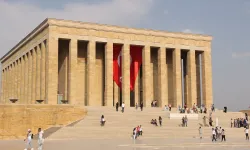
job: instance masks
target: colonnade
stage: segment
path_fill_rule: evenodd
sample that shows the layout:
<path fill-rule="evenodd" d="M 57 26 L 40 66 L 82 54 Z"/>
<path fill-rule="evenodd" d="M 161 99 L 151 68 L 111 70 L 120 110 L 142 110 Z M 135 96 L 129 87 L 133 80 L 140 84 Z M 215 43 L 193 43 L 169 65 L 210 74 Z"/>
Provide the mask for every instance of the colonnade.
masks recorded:
<path fill-rule="evenodd" d="M 19 100 L 18 102 L 31 104 L 36 103 L 36 100 L 44 100 L 44 103 L 53 104 L 57 104 L 58 84 L 58 42 L 59 38 L 50 38 L 44 41 L 29 51 L 10 63 L 2 69 L 2 100 L 7 103 L 11 98 L 15 98 Z M 157 69 L 158 74 L 157 81 L 158 85 L 157 92 L 157 99 L 161 107 L 162 106 L 169 103 L 174 107 L 182 105 L 182 95 L 181 57 L 182 47 L 167 47 L 163 45 L 156 47 L 149 44 L 139 46 L 143 46 L 142 55 L 143 60 L 142 63 L 142 85 L 143 93 L 142 98 L 145 106 L 150 106 L 153 99 L 152 73 L 151 60 L 151 56 L 152 48 L 157 49 Z M 197 49 L 188 49 L 187 52 L 187 84 L 186 97 L 188 106 L 190 106 L 197 101 L 197 80 L 196 55 L 197 50 L 202 56 L 202 84 L 203 104 L 208 105 L 212 104 L 211 53 L 210 49 L 201 50 Z M 70 104 L 76 104 L 80 93 L 77 93 L 78 75 L 77 69 L 78 61 L 78 39 L 72 39 L 68 39 L 70 42 L 69 46 L 67 88 L 67 98 Z M 96 43 L 101 41 L 95 40 L 89 40 L 87 48 L 86 91 L 86 98 L 88 106 L 97 105 L 95 95 L 95 90 L 96 86 L 95 82 L 96 48 Z M 110 39 L 105 42 L 105 73 L 104 78 L 105 82 L 104 89 L 104 106 L 113 106 L 114 98 L 116 94 L 113 83 L 113 45 L 117 44 Z M 118 43 L 122 45 L 122 100 L 128 107 L 130 104 L 130 61 L 126 61 L 130 59 L 130 45 L 135 44 L 133 43 L 125 42 L 127 43 Z M 167 63 L 168 55 L 171 55 L 172 75 L 171 74 L 172 83 L 167 83 Z M 172 98 L 169 98 L 169 91 L 171 91 Z M 172 90 L 170 90 L 168 84 L 171 84 Z M 171 54 L 167 52 L 171 50 Z"/>
<path fill-rule="evenodd" d="M 18 58 L 12 59 L 7 63 L 9 64 L 2 69 L 2 86 L 1 91 L 2 89 L 1 101 L 5 103 L 10 103 L 10 99 L 18 99 L 18 103 L 25 104 L 35 104 L 37 100 L 43 100 L 46 104 L 46 76 L 45 71 L 46 73 L 47 49 L 47 41 L 45 40 L 27 52 L 20 54 Z"/>

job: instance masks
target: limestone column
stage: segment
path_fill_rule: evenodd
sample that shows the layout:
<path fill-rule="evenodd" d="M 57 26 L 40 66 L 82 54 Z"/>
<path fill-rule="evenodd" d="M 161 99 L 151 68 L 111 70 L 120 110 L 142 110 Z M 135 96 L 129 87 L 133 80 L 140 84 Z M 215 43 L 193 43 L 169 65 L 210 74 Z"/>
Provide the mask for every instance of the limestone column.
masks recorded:
<path fill-rule="evenodd" d="M 25 90 L 25 104 L 28 104 L 29 100 L 28 97 L 29 99 L 28 94 L 28 89 L 29 85 L 28 81 L 29 71 L 29 56 L 28 52 L 25 56 L 25 86 L 24 84 Z"/>
<path fill-rule="evenodd" d="M 135 105 L 137 103 L 139 107 L 140 102 L 139 104 L 140 100 L 140 94 L 139 96 L 140 92 L 140 69 L 138 72 L 138 75 L 135 81 L 134 89 L 134 93 Z"/>
<path fill-rule="evenodd" d="M 210 108 L 213 103 L 213 99 L 212 82 L 212 74 L 211 53 L 211 49 L 208 49 L 202 53 L 202 82 L 203 98 L 203 103 L 206 107 Z"/>
<path fill-rule="evenodd" d="M 33 56 L 32 57 L 32 65 L 33 63 L 32 68 L 32 102 L 30 103 L 35 104 L 36 100 L 36 86 L 37 80 L 36 80 L 37 78 L 36 73 L 37 75 L 36 69 L 37 71 L 36 67 L 37 69 L 37 52 L 35 47 L 32 51 Z"/>
<path fill-rule="evenodd" d="M 71 39 L 70 43 L 69 56 L 69 76 L 68 80 L 69 90 L 68 88 L 69 92 L 68 99 L 70 104 L 76 104 L 78 99 L 76 99 L 77 95 L 77 77 L 77 61 L 78 43 L 77 39 Z"/>
<path fill-rule="evenodd" d="M 122 50 L 122 102 L 124 102 L 126 107 L 130 107 L 130 45 L 126 43 L 124 43 Z"/>
<path fill-rule="evenodd" d="M 37 58 L 36 62 L 37 60 L 36 73 L 36 99 L 34 100 L 40 100 L 41 98 L 41 48 L 39 44 L 37 47 L 37 57 L 35 58 Z"/>
<path fill-rule="evenodd" d="M 9 100 L 9 87 L 10 83 L 9 80 L 10 82 L 9 70 L 9 66 L 7 66 L 7 71 L 6 75 L 7 79 L 6 92 L 6 101 L 8 104 Z"/>
<path fill-rule="evenodd" d="M 18 100 L 20 103 L 21 99 L 21 58 L 19 58 L 18 61 L 18 87 L 17 85 L 18 93 Z"/>
<path fill-rule="evenodd" d="M 100 104 L 96 101 L 95 94 L 95 72 L 96 50 L 96 42 L 94 41 L 89 41 L 88 45 L 87 54 L 87 105 L 90 106 L 99 106 Z"/>
<path fill-rule="evenodd" d="M 164 47 L 160 47 L 160 49 L 158 51 L 158 84 L 159 88 L 158 93 L 158 103 L 160 107 L 168 104 L 168 94 L 166 78 L 167 73 L 166 56 L 166 48 Z"/>
<path fill-rule="evenodd" d="M 16 64 L 17 66 L 16 61 L 12 64 L 14 64 L 13 67 L 14 65 L 13 72 L 13 78 L 14 82 L 13 87 L 13 98 L 16 98 L 17 97 L 16 94 L 17 89 L 16 84 L 17 80 L 16 71 Z"/>
<path fill-rule="evenodd" d="M 112 107 L 113 105 L 113 44 L 112 42 L 108 42 L 106 43 L 105 52 L 105 91 L 104 96 L 105 106 L 109 106 Z"/>
<path fill-rule="evenodd" d="M 58 102 L 57 98 L 58 88 L 58 38 L 54 37 L 51 35 L 48 40 L 48 61 L 47 59 L 48 65 L 47 63 L 48 69 L 47 75 L 48 77 L 48 91 L 47 95 L 48 99 L 48 104 L 57 104 Z"/>
<path fill-rule="evenodd" d="M 23 99 L 24 93 L 24 56 L 21 56 L 21 66 L 20 70 L 21 68 L 20 77 L 20 103 L 22 103 L 23 105 L 24 101 L 23 103 L 24 97 Z"/>
<path fill-rule="evenodd" d="M 12 98 L 12 63 L 9 68 L 9 98 L 8 99 Z"/>
<path fill-rule="evenodd" d="M 114 100 L 114 104 L 118 103 L 116 102 L 120 103 L 119 100 L 119 88 L 115 82 L 113 80 L 113 88 Z"/>
<path fill-rule="evenodd" d="M 40 84 L 41 88 L 40 86 L 41 91 L 40 92 L 42 101 L 43 99 L 45 104 L 46 95 L 45 94 L 45 83 L 46 85 L 45 76 L 46 73 L 45 68 L 46 63 L 45 61 L 46 47 L 44 41 L 41 43 L 41 65 Z"/>
<path fill-rule="evenodd" d="M 142 70 L 143 76 L 142 74 L 142 79 L 143 85 L 142 83 L 143 89 L 143 100 L 144 106 L 149 107 L 151 107 L 151 102 L 153 98 L 152 88 L 153 86 L 151 85 L 152 81 L 151 74 L 152 76 L 152 70 L 150 64 L 151 59 L 150 56 L 150 47 L 149 45 L 145 45 L 143 50 L 142 53 Z"/>
<path fill-rule="evenodd" d="M 181 58 L 180 53 L 181 55 L 181 50 L 177 48 L 173 51 L 173 82 L 174 96 L 174 100 L 173 104 L 170 104 L 174 107 L 178 107 L 179 105 L 182 106 L 182 94 L 181 73 Z"/>
<path fill-rule="evenodd" d="M 32 71 L 33 65 L 32 61 L 33 61 L 32 57 L 32 53 L 33 52 L 29 51 L 29 55 L 28 62 L 29 66 L 28 64 L 28 93 L 27 91 L 28 95 L 27 94 L 28 98 L 27 101 L 28 99 L 28 104 L 32 104 Z"/>
<path fill-rule="evenodd" d="M 187 68 L 188 84 L 188 92 L 187 101 L 187 105 L 190 109 L 195 102 L 197 105 L 197 90 L 196 85 L 197 87 L 196 76 L 196 61 L 195 50 L 190 50 L 187 55 L 187 66 L 188 64 Z"/>
<path fill-rule="evenodd" d="M 3 104 L 4 100 L 4 85 L 5 87 L 4 82 L 5 82 L 4 78 L 5 74 L 3 73 L 5 73 L 3 69 L 2 71 L 1 82 L 1 101 Z"/>

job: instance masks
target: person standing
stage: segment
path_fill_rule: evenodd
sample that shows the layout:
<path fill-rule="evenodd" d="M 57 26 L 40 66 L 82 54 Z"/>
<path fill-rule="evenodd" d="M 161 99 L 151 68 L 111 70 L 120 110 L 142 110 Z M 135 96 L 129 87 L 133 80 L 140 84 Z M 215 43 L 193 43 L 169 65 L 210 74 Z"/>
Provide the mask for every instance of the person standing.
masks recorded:
<path fill-rule="evenodd" d="M 140 124 L 140 136 L 142 136 L 142 131 L 143 133 L 142 129 L 142 126 Z"/>
<path fill-rule="evenodd" d="M 187 126 L 188 119 L 186 115 L 184 119 L 185 125 L 186 128 Z"/>
<path fill-rule="evenodd" d="M 141 111 L 143 111 L 143 102 L 141 102 L 140 105 Z"/>
<path fill-rule="evenodd" d="M 202 129 L 203 128 L 199 127 L 199 134 L 201 140 L 202 138 Z"/>
<path fill-rule="evenodd" d="M 116 110 L 118 113 L 119 104 L 117 101 L 116 106 Z"/>
<path fill-rule="evenodd" d="M 135 107 L 136 111 L 138 108 L 138 104 L 136 102 Z"/>
<path fill-rule="evenodd" d="M 25 143 L 26 141 L 26 149 L 23 150 L 28 150 L 29 149 L 34 150 L 32 146 L 32 143 L 33 135 L 30 128 L 29 130 L 28 128 L 28 132 L 25 140 L 24 138 Z"/>
<path fill-rule="evenodd" d="M 171 104 L 169 104 L 169 111 L 171 111 Z"/>
<path fill-rule="evenodd" d="M 43 134 L 44 133 L 41 129 L 40 127 L 38 130 L 38 150 L 42 150 L 43 145 L 44 141 Z"/>
<path fill-rule="evenodd" d="M 216 133 L 214 128 L 212 128 L 212 142 L 215 141 L 216 143 Z"/>
<path fill-rule="evenodd" d="M 249 140 L 249 129 L 247 128 L 246 127 L 245 132 L 246 140 L 250 141 Z"/>
<path fill-rule="evenodd" d="M 159 116 L 159 123 L 161 127 L 162 125 L 162 118 L 163 117 Z"/>
<path fill-rule="evenodd" d="M 125 105 L 123 101 L 122 106 L 122 113 L 124 113 Z"/>
<path fill-rule="evenodd" d="M 221 134 L 222 138 L 221 139 L 221 143 L 223 140 L 226 141 L 225 135 L 225 131 L 226 130 L 222 129 Z"/>

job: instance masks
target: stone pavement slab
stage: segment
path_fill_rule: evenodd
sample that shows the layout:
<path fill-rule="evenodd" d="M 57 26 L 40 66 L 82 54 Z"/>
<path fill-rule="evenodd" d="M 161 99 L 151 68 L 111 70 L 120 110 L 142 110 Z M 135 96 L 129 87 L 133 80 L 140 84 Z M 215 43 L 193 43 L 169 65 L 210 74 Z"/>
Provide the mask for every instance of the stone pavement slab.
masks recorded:
<path fill-rule="evenodd" d="M 125 139 L 88 139 L 80 140 L 76 139 L 70 140 L 46 140 L 44 144 L 44 150 L 53 150 L 57 149 L 64 150 L 81 150 L 85 149 L 92 150 L 98 150 L 102 149 L 106 150 L 118 150 L 116 149 L 123 150 L 166 150 L 164 149 L 173 150 L 190 150 L 188 149 L 197 150 L 199 149 L 206 150 L 214 149 L 219 150 L 250 150 L 250 142 L 243 139 L 230 139 L 226 142 L 218 142 L 212 143 L 210 139 L 204 139 L 200 141 L 199 139 L 160 139 L 156 138 L 148 139 L 150 138 L 144 139 L 141 137 L 135 141 L 129 138 Z M 24 149 L 24 143 L 22 140 L 18 140 L 6 141 L 2 140 L 0 143 L 0 150 L 20 150 Z M 34 140 L 33 144 L 37 150 L 37 142 Z"/>

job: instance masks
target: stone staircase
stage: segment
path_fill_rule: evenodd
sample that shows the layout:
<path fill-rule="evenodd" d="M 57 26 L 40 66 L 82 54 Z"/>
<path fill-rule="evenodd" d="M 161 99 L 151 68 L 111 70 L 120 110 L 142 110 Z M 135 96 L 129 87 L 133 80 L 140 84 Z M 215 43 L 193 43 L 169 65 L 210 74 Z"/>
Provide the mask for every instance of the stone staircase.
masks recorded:
<path fill-rule="evenodd" d="M 198 120 L 188 120 L 188 127 L 180 127 L 181 120 L 171 120 L 167 117 L 169 112 L 164 111 L 160 108 L 144 108 L 143 112 L 134 108 L 125 108 L 125 113 L 117 112 L 116 113 L 115 108 L 105 107 L 87 107 L 88 111 L 88 115 L 82 120 L 77 123 L 73 126 L 64 127 L 48 137 L 48 139 L 91 139 L 89 138 L 98 139 L 125 138 L 131 138 L 133 128 L 141 124 L 143 128 L 143 138 L 199 138 L 198 129 L 201 123 L 202 125 L 203 123 L 202 119 L 205 114 L 200 114 Z M 225 114 L 221 111 L 216 111 L 218 112 L 213 113 L 214 123 L 215 125 L 215 118 L 218 117 L 219 121 L 219 125 L 226 130 L 227 137 L 239 137 L 244 138 L 244 128 L 230 128 L 230 122 L 231 118 L 245 117 L 241 112 L 229 112 Z M 151 119 L 157 119 L 160 115 L 163 119 L 163 127 L 157 127 L 150 124 Z M 211 127 L 203 127 L 203 138 L 211 138 Z M 104 127 L 100 127 L 100 119 L 101 115 L 105 115 L 106 123 Z M 175 113 L 177 109 L 173 109 L 172 112 Z M 208 114 L 205 115 L 208 116 Z"/>

